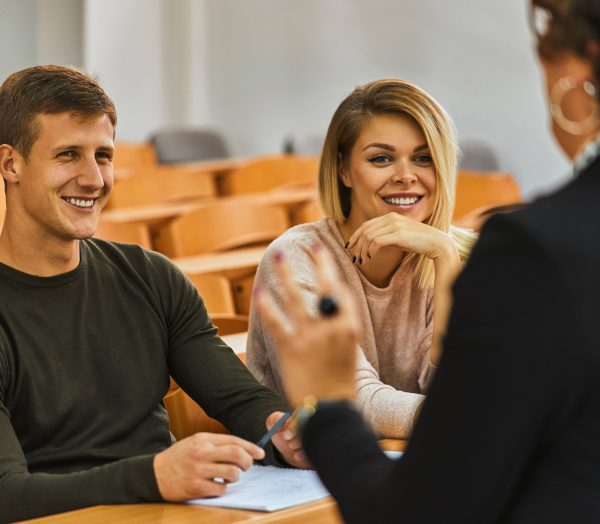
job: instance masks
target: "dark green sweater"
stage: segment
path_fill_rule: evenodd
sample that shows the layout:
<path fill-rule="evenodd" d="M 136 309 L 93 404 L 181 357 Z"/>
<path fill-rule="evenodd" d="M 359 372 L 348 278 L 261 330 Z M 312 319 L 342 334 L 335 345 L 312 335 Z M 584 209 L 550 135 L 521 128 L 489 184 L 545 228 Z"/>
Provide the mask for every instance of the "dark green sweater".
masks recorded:
<path fill-rule="evenodd" d="M 194 287 L 164 256 L 134 246 L 87 239 L 81 243 L 81 261 L 78 269 L 53 277 L 35 277 L 0 264 L 0 522 L 28 518 L 93 505 L 161 500 L 153 472 L 153 455 L 172 444 L 167 415 L 162 400 L 169 387 L 169 375 L 212 416 L 238 435 L 255 442 L 265 431 L 265 418 L 273 411 L 287 408 L 275 394 L 258 384 L 232 351 L 220 340 Z"/>

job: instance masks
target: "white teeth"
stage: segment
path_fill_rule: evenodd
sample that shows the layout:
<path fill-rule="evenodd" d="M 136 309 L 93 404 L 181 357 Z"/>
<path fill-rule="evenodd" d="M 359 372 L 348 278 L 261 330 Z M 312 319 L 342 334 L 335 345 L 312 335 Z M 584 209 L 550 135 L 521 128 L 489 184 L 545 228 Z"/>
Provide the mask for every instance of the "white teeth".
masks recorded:
<path fill-rule="evenodd" d="M 385 197 L 384 200 L 386 202 L 395 205 L 411 205 L 417 202 L 419 198 L 419 197 L 415 196 L 413 197 L 405 197 L 407 198 L 401 197 L 400 198 L 394 197 Z"/>
<path fill-rule="evenodd" d="M 77 207 L 88 208 L 93 206 L 94 202 L 94 200 L 87 200 L 71 198 L 66 198 L 65 200 L 71 204 L 77 206 Z"/>

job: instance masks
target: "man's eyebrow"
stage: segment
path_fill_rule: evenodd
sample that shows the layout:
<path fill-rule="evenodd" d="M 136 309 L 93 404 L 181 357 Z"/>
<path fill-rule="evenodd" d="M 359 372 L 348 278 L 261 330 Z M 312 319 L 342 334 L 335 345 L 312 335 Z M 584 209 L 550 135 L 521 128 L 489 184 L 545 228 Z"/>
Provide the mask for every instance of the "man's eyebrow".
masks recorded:
<path fill-rule="evenodd" d="M 375 147 L 387 150 L 393 152 L 396 150 L 394 147 L 388 144 L 382 143 L 371 143 L 369 144 L 363 148 L 363 152 L 364 151 L 369 148 L 374 147 Z"/>
<path fill-rule="evenodd" d="M 66 144 L 64 145 L 60 145 L 52 149 L 54 150 L 52 151 L 69 150 L 78 150 L 82 149 L 82 146 L 80 145 L 70 145 Z"/>

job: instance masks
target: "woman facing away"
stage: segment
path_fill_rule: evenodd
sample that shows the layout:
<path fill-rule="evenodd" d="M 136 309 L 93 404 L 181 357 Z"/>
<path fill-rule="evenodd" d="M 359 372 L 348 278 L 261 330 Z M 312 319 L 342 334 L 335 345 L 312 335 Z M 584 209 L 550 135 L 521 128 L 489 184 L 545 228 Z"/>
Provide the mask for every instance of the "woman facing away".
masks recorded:
<path fill-rule="evenodd" d="M 257 272 L 256 285 L 269 291 L 279 301 L 280 282 L 274 269 L 273 254 L 279 253 L 287 259 L 311 309 L 316 310 L 316 286 L 311 247 L 317 241 L 331 254 L 344 281 L 351 289 L 359 308 L 361 327 L 357 369 L 358 405 L 365 418 L 381 436 L 402 438 L 409 436 L 435 363 L 432 347 L 436 347 L 443 331 L 443 321 L 448 305 L 441 290 L 451 282 L 474 239 L 474 235 L 450 226 L 453 207 L 456 170 L 456 145 L 452 122 L 439 104 L 420 88 L 406 81 L 389 79 L 375 81 L 355 89 L 338 107 L 329 126 L 320 162 L 319 185 L 321 206 L 329 218 L 294 227 L 273 242 L 267 251 Z M 284 396 L 275 344 L 265 327 L 260 312 L 251 308 L 246 363 L 259 380 Z"/>

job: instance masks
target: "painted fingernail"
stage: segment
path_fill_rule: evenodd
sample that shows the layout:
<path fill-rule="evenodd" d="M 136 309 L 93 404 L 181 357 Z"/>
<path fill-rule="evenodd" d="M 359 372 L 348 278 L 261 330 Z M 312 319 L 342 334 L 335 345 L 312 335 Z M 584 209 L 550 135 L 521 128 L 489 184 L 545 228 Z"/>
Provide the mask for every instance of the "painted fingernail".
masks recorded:
<path fill-rule="evenodd" d="M 369 252 L 367 255 L 370 260 L 371 258 L 371 256 Z"/>
<path fill-rule="evenodd" d="M 349 245 L 349 240 L 344 246 L 345 249 L 347 249 Z"/>
<path fill-rule="evenodd" d="M 283 261 L 284 255 L 282 251 L 278 250 L 274 252 L 273 258 L 276 263 L 280 263 Z"/>
<path fill-rule="evenodd" d="M 362 257 L 359 257 L 359 265 L 362 265 L 363 262 Z"/>
<path fill-rule="evenodd" d="M 352 263 L 354 264 L 356 261 L 356 256 L 353 256 Z"/>

